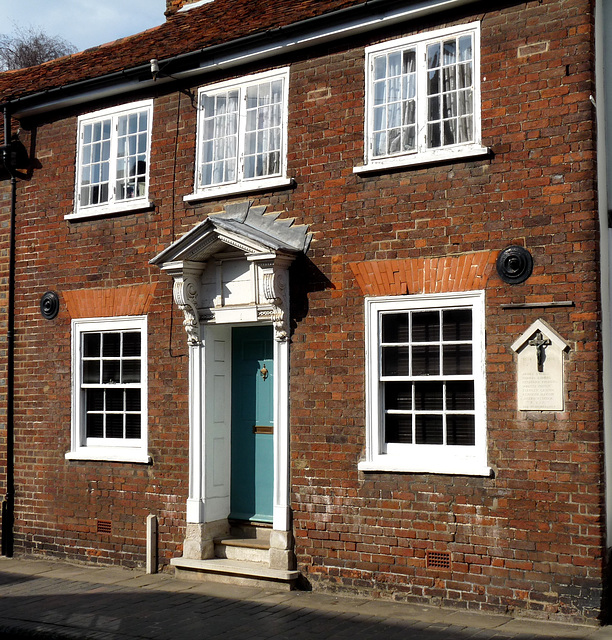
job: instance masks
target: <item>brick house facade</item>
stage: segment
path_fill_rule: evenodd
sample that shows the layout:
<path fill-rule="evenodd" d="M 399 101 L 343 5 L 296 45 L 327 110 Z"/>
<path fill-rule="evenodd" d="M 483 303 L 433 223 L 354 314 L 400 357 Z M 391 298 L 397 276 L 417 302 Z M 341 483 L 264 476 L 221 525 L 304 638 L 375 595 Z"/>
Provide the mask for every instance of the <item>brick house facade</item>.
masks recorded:
<path fill-rule="evenodd" d="M 467 608 L 586 620 L 602 617 L 609 529 L 607 518 L 609 331 L 607 195 L 599 188 L 606 159 L 595 115 L 604 103 L 596 37 L 605 3 L 572 0 L 488 3 L 337 0 L 257 5 L 239 0 L 167 1 L 166 23 L 156 29 L 30 69 L 0 75 L 7 166 L 0 187 L 3 322 L 9 347 L 0 352 L 6 387 L 0 433 L 3 552 L 143 567 L 155 546 L 159 569 L 339 590 Z M 233 555 L 253 535 L 256 557 Z M 235 431 L 243 413 L 250 433 Z M 14 231 L 14 270 L 11 266 L 11 227 Z"/>

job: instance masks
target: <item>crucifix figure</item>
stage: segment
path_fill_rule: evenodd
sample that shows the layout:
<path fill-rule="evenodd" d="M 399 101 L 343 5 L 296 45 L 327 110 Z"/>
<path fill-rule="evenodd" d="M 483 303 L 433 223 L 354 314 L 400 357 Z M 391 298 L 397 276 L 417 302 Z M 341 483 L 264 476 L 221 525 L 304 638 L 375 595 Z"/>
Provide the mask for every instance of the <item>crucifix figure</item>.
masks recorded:
<path fill-rule="evenodd" d="M 551 340 L 543 336 L 542 332 L 538 330 L 535 335 L 533 339 L 529 340 L 528 345 L 536 347 L 537 359 L 537 364 L 538 372 L 543 372 L 543 365 L 545 357 L 545 348 L 551 344 Z"/>

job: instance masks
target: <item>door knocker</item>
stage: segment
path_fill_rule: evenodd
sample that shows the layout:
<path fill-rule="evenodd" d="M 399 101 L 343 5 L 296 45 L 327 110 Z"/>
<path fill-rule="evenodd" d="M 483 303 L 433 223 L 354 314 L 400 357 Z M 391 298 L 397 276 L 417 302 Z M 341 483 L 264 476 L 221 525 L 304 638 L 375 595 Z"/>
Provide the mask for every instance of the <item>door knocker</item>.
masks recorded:
<path fill-rule="evenodd" d="M 265 363 L 260 372 L 264 381 L 267 379 L 269 373 L 265 365 Z"/>

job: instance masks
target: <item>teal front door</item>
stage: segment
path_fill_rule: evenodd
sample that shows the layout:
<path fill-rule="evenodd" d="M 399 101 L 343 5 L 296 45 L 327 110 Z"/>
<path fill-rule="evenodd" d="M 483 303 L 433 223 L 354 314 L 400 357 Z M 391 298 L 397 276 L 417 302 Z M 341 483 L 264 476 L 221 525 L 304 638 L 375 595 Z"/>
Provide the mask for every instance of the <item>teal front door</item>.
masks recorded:
<path fill-rule="evenodd" d="M 231 439 L 231 508 L 230 519 L 272 522 L 273 501 L 273 387 L 274 368 L 273 353 L 273 338 L 271 326 L 235 327 L 232 331 L 232 416 Z"/>

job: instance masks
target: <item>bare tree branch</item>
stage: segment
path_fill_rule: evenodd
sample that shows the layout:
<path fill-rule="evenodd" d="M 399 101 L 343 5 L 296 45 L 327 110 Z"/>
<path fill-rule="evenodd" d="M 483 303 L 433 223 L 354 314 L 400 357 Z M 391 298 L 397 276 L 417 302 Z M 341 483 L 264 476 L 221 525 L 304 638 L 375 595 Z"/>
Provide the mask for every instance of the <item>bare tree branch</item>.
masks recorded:
<path fill-rule="evenodd" d="M 76 48 L 70 43 L 58 36 L 48 36 L 40 29 L 30 27 L 26 29 L 16 28 L 14 35 L 0 34 L 0 71 L 13 70 L 37 65 L 56 58 L 76 52 Z"/>

